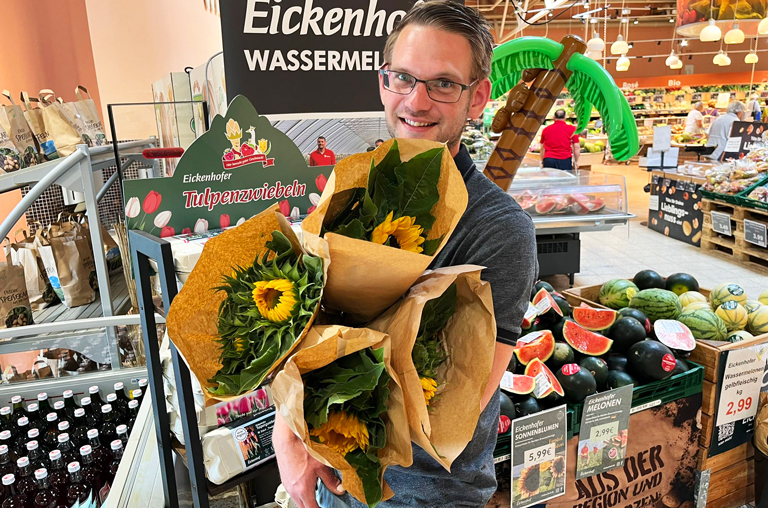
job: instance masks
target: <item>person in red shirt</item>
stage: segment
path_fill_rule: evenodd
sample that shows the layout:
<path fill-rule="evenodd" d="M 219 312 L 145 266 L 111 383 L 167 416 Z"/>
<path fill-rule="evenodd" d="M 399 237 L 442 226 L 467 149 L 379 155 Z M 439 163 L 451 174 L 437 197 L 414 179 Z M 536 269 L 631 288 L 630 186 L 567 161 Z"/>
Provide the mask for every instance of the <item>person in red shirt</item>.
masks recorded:
<path fill-rule="evenodd" d="M 323 136 L 319 136 L 317 142 L 317 150 L 312 152 L 309 159 L 309 166 L 331 166 L 336 164 L 335 154 L 330 149 L 326 148 L 326 140 Z"/>
<path fill-rule="evenodd" d="M 573 171 L 574 165 L 578 168 L 579 153 L 580 153 L 579 137 L 575 132 L 575 126 L 565 123 L 565 110 L 559 109 L 554 113 L 555 121 L 544 129 L 541 136 L 541 154 L 543 167 L 548 168 L 554 168 L 569 171 Z"/>

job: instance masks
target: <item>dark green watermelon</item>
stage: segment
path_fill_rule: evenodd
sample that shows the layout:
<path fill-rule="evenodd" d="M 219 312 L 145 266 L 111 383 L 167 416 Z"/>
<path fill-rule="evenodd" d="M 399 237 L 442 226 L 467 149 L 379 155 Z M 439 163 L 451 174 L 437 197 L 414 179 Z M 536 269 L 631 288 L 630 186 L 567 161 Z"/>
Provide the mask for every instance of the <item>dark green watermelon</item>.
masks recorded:
<path fill-rule="evenodd" d="M 632 346 L 638 342 L 645 340 L 646 336 L 646 331 L 644 326 L 637 320 L 632 317 L 620 317 L 614 324 L 610 330 L 608 335 L 613 341 L 612 351 L 624 354 L 626 354 Z"/>
<path fill-rule="evenodd" d="M 618 354 L 611 354 L 606 358 L 606 362 L 610 371 L 626 371 L 628 362 L 627 358 L 625 356 Z"/>
<path fill-rule="evenodd" d="M 545 289 L 550 293 L 555 291 L 553 286 L 547 282 L 539 280 L 535 284 L 531 293 L 531 301 L 537 293 L 541 288 Z"/>
<path fill-rule="evenodd" d="M 669 276 L 666 280 L 665 289 L 673 292 L 678 296 L 686 292 L 691 291 L 699 292 L 700 287 L 698 282 L 692 275 L 685 273 L 676 273 Z"/>
<path fill-rule="evenodd" d="M 572 313 L 572 309 L 566 298 L 558 292 L 553 292 L 551 293 L 561 310 L 564 316 L 570 316 Z"/>
<path fill-rule="evenodd" d="M 681 374 L 690 370 L 688 365 L 687 365 L 686 361 L 678 358 L 676 361 L 676 365 L 671 374 L 673 376 L 680 374 Z"/>
<path fill-rule="evenodd" d="M 518 416 L 526 416 L 540 412 L 542 409 L 538 402 L 534 397 L 529 395 L 521 399 L 514 404 L 515 409 Z"/>
<path fill-rule="evenodd" d="M 516 411 L 515 406 L 513 402 L 507 394 L 502 391 L 500 394 L 500 414 L 508 416 L 513 421 L 516 417 Z"/>
<path fill-rule="evenodd" d="M 566 364 L 557 372 L 556 376 L 565 392 L 565 398 L 568 402 L 575 403 L 582 403 L 586 397 L 597 392 L 597 384 L 593 375 L 587 370 L 582 368 L 576 364 Z"/>
<path fill-rule="evenodd" d="M 590 372 L 595 379 L 599 391 L 604 389 L 607 379 L 609 371 L 609 367 L 604 359 L 597 357 L 584 357 L 579 363 L 580 367 Z"/>
<path fill-rule="evenodd" d="M 618 310 L 620 317 L 631 317 L 635 319 L 639 322 L 644 326 L 646 330 L 646 334 L 650 333 L 652 328 L 650 320 L 647 317 L 641 310 L 633 308 L 628 307 Z"/>
<path fill-rule="evenodd" d="M 659 274 L 652 270 L 643 270 L 634 275 L 633 281 L 637 287 L 641 290 L 653 288 L 665 289 L 665 279 Z"/>
<path fill-rule="evenodd" d="M 606 384 L 606 389 L 613 389 L 632 384 L 633 385 L 637 385 L 635 379 L 629 374 L 625 372 L 617 370 L 612 370 L 614 371 L 609 371 Z"/>
<path fill-rule="evenodd" d="M 672 351 L 666 346 L 660 342 L 653 340 L 644 340 L 633 345 L 630 349 L 627 355 L 628 363 L 628 369 L 635 379 L 645 384 L 646 383 L 656 381 L 670 377 L 676 365 L 676 360 Z"/>
<path fill-rule="evenodd" d="M 552 372 L 558 372 L 563 365 L 575 362 L 575 357 L 573 349 L 565 342 L 556 342 L 554 352 L 547 362 L 545 362 Z"/>

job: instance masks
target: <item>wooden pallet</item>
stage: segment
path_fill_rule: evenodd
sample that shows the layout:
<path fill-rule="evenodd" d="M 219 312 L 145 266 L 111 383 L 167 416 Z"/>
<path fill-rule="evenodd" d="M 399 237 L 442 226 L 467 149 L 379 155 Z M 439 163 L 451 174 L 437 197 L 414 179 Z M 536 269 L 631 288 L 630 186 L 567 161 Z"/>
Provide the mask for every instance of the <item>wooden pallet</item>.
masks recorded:
<path fill-rule="evenodd" d="M 734 235 L 730 237 L 714 232 L 711 227 L 711 222 L 705 222 L 702 228 L 702 236 L 700 246 L 703 252 L 731 261 L 758 272 L 768 273 L 768 249 L 752 245 L 744 240 L 743 219 L 740 224 L 740 228 L 732 229 Z"/>

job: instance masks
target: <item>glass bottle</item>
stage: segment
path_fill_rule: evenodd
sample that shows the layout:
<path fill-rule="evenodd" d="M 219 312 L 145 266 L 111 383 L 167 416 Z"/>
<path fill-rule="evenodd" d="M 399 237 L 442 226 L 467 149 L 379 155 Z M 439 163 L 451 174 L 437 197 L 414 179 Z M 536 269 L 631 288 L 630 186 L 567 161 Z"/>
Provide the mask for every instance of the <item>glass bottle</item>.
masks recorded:
<path fill-rule="evenodd" d="M 66 491 L 69 480 L 60 449 L 49 452 L 50 468 L 49 478 L 51 487 L 54 490 L 61 501 L 66 500 Z"/>
<path fill-rule="evenodd" d="M 17 456 L 20 457 L 26 455 L 26 443 L 28 440 L 28 431 L 30 430 L 29 421 L 26 417 L 23 417 L 18 420 L 17 435 L 15 442 L 14 450 Z"/>
<path fill-rule="evenodd" d="M 11 462 L 14 462 L 16 458 L 15 447 L 15 441 L 12 439 L 10 431 L 7 430 L 0 432 L 0 446 L 5 446 L 8 451 L 9 459 L 10 457 Z"/>
<path fill-rule="evenodd" d="M 67 464 L 71 462 L 79 460 L 79 456 L 77 450 L 73 444 L 70 440 L 70 434 L 65 433 L 58 435 L 58 450 L 61 452 L 64 463 Z"/>
<path fill-rule="evenodd" d="M 37 441 L 33 440 L 27 443 L 27 457 L 29 460 L 30 466 L 33 471 L 37 469 L 43 468 L 47 469 L 50 465 L 48 461 L 47 455 L 42 452 Z"/>
<path fill-rule="evenodd" d="M 48 399 L 48 395 L 46 392 L 42 392 L 37 395 L 37 397 L 39 410 L 41 415 L 46 415 L 53 411 L 53 410 L 49 403 Z"/>
<path fill-rule="evenodd" d="M 74 398 L 74 394 L 72 390 L 67 390 L 63 392 L 63 398 L 65 405 L 65 412 L 69 420 L 72 421 L 74 420 L 74 412 L 78 407 L 76 403 Z"/>
<path fill-rule="evenodd" d="M 85 424 L 89 429 L 93 428 L 97 428 L 101 421 L 100 417 L 96 412 L 97 410 L 92 403 L 92 401 L 89 397 L 85 397 L 81 399 L 81 408 L 85 410 Z"/>
<path fill-rule="evenodd" d="M 135 422 L 138 414 L 139 402 L 135 400 L 131 400 L 129 404 L 129 416 L 127 424 L 130 431 L 132 429 Z"/>
<path fill-rule="evenodd" d="M 107 395 L 107 404 L 111 405 L 114 416 L 115 424 L 126 421 L 128 418 L 128 407 L 126 402 L 124 408 L 120 405 L 116 394 L 112 393 Z"/>
<path fill-rule="evenodd" d="M 43 437 L 43 444 L 45 448 L 49 451 L 55 448 L 57 443 L 57 437 L 59 433 L 58 428 L 58 416 L 55 412 L 51 412 L 46 415 L 47 425 L 47 429 Z"/>
<path fill-rule="evenodd" d="M 57 425 L 58 434 L 56 435 L 63 433 L 68 433 L 70 430 L 70 424 L 69 422 L 65 420 L 66 421 L 59 421 Z"/>
<path fill-rule="evenodd" d="M 78 408 L 75 412 L 75 420 L 71 434 L 71 438 L 73 443 L 76 448 L 88 444 L 87 432 L 90 427 L 88 427 L 85 416 L 85 410 L 82 408 Z"/>
<path fill-rule="evenodd" d="M 67 469 L 69 473 L 69 484 L 67 487 L 67 497 L 66 495 L 67 504 L 71 506 L 77 502 L 82 503 L 88 498 L 92 490 L 92 488 L 85 483 L 82 472 L 81 467 L 79 462 L 75 461 L 68 464 Z"/>
<path fill-rule="evenodd" d="M 127 445 L 128 437 L 128 428 L 126 424 L 121 424 L 116 427 L 117 438 L 122 442 L 124 449 Z"/>
<path fill-rule="evenodd" d="M 117 396 L 117 402 L 112 404 L 114 408 L 116 406 L 125 416 L 127 419 L 128 411 L 128 404 L 130 400 L 125 391 L 124 385 L 122 382 L 118 382 L 113 385 L 115 395 Z"/>
<path fill-rule="evenodd" d="M 47 455 L 48 449 L 43 444 L 40 438 L 40 432 L 36 429 L 29 429 L 28 434 L 27 443 L 25 443 L 25 449 L 28 449 L 27 445 L 32 441 L 36 441 L 40 450 L 41 450 L 44 455 Z M 33 464 L 33 471 L 38 468 L 38 467 Z M 23 454 L 28 456 L 27 451 Z"/>
<path fill-rule="evenodd" d="M 18 486 L 16 483 L 16 479 L 14 474 L 7 474 L 2 477 L 2 483 L 6 491 L 6 495 L 4 500 L 0 506 L 0 508 L 28 508 L 27 500 L 28 500 L 27 496 L 18 491 Z"/>
<path fill-rule="evenodd" d="M 98 429 L 92 429 L 88 431 L 89 446 L 90 445 L 94 462 L 100 471 L 105 471 L 112 460 L 112 452 L 100 443 L 100 435 Z"/>
<path fill-rule="evenodd" d="M 41 468 L 36 470 L 34 474 L 36 482 L 37 491 L 33 494 L 31 507 L 36 508 L 55 508 L 58 503 L 58 497 L 50 485 L 47 469 Z"/>
<path fill-rule="evenodd" d="M 94 460 L 91 448 L 88 444 L 80 448 L 81 459 L 82 465 L 81 469 L 84 482 L 94 491 L 94 496 L 98 496 L 98 492 L 105 483 L 101 473 L 102 469 L 98 468 Z"/>
<path fill-rule="evenodd" d="M 138 383 L 139 389 L 143 390 L 142 391 L 140 395 L 139 402 L 141 402 L 141 398 L 147 393 L 148 385 L 148 379 L 144 378 L 141 378 Z"/>
<path fill-rule="evenodd" d="M 12 429 L 13 425 L 11 421 L 11 417 L 12 411 L 9 406 L 5 406 L 0 409 L 0 431 L 4 430 L 8 430 Z M 126 408 L 127 411 L 127 405 Z"/>
<path fill-rule="evenodd" d="M 71 423 L 71 419 L 69 417 L 66 413 L 65 408 L 65 401 L 56 401 L 54 404 L 54 410 L 57 415 L 59 423 L 60 422 L 66 421 Z"/>
<path fill-rule="evenodd" d="M 33 470 L 27 457 L 22 457 L 17 460 L 17 469 L 19 478 L 17 484 L 17 488 L 20 493 L 24 494 L 36 491 L 36 486 L 33 474 Z"/>
<path fill-rule="evenodd" d="M 108 468 L 110 480 L 110 483 L 114 481 L 119 465 L 123 455 L 123 446 L 121 441 L 118 439 L 111 442 L 110 446 L 112 451 L 113 459 Z"/>
<path fill-rule="evenodd" d="M 110 442 L 117 438 L 116 423 L 116 416 L 111 404 L 104 404 L 101 409 L 102 411 L 102 423 L 98 428 L 99 434 L 106 442 Z"/>
<path fill-rule="evenodd" d="M 11 401 L 13 411 L 11 420 L 15 428 L 18 424 L 18 420 L 23 417 L 26 417 L 26 411 L 23 405 L 22 398 L 17 395 L 12 397 Z"/>
<path fill-rule="evenodd" d="M 10 454 L 10 451 L 7 445 L 0 445 L 0 476 L 4 476 L 7 474 L 16 474 L 16 469 L 13 463 L 13 460 Z"/>
<path fill-rule="evenodd" d="M 89 387 L 89 396 L 93 405 L 95 411 L 99 411 L 101 406 L 105 403 L 100 395 L 100 391 L 98 386 L 94 385 L 94 386 Z"/>
<path fill-rule="evenodd" d="M 27 417 L 29 421 L 30 428 L 37 428 L 44 431 L 45 427 L 45 422 L 43 418 L 40 414 L 38 404 L 33 402 L 27 408 Z"/>

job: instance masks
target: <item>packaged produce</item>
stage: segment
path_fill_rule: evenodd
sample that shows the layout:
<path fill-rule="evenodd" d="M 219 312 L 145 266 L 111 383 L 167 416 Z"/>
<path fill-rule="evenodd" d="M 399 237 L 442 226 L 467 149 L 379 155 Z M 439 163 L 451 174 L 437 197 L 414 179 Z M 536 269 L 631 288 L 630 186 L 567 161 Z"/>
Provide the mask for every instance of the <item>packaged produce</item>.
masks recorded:
<path fill-rule="evenodd" d="M 0 174 L 13 172 L 25 167 L 24 163 L 15 146 L 11 141 L 5 130 L 0 125 Z"/>
<path fill-rule="evenodd" d="M 72 154 L 76 149 L 78 144 L 83 143 L 83 139 L 77 130 L 75 120 L 71 118 L 61 103 L 55 100 L 52 90 L 45 89 L 40 91 L 39 95 L 39 99 L 41 106 L 41 113 L 45 129 L 53 139 L 55 143 L 57 152 L 60 157 L 65 157 Z"/>
<path fill-rule="evenodd" d="M 3 90 L 3 94 L 12 104 L 0 107 L 0 125 L 6 132 L 22 158 L 24 165 L 28 167 L 36 164 L 40 161 L 33 134 L 25 118 L 20 105 L 16 105 L 11 96 L 9 90 Z"/>
<path fill-rule="evenodd" d="M 59 301 L 48 277 L 34 236 L 29 237 L 24 229 L 16 232 L 15 237 L 16 241 L 10 244 L 10 257 L 24 268 L 25 281 L 31 306 L 34 311 L 41 310 L 47 306 Z M 23 239 L 18 239 L 18 232 L 23 232 Z"/>
<path fill-rule="evenodd" d="M 98 283 L 93 255 L 90 245 L 79 224 L 66 221 L 62 223 L 55 223 L 45 230 L 38 228 L 35 238 L 35 244 L 42 260 L 49 280 L 56 296 L 69 308 L 91 303 L 95 300 Z"/>
<path fill-rule="evenodd" d="M 82 135 L 85 142 L 90 146 L 103 146 L 107 144 L 105 132 L 94 102 L 86 88 L 80 85 L 74 90 L 79 101 L 72 103 L 75 112 L 79 115 L 84 127 Z M 82 97 L 84 92 L 87 98 Z"/>
<path fill-rule="evenodd" d="M 32 310 L 29 301 L 24 276 L 24 270 L 22 266 L 13 264 L 9 257 L 6 263 L 0 263 L 0 328 L 9 328 L 29 325 L 33 323 Z"/>
<path fill-rule="evenodd" d="M 54 160 L 59 158 L 55 142 L 51 134 L 47 129 L 43 117 L 43 109 L 38 107 L 33 107 L 33 103 L 40 102 L 37 98 L 30 98 L 27 92 L 22 92 L 21 97 L 25 107 L 24 116 L 40 148 L 40 157 L 46 161 Z"/>

